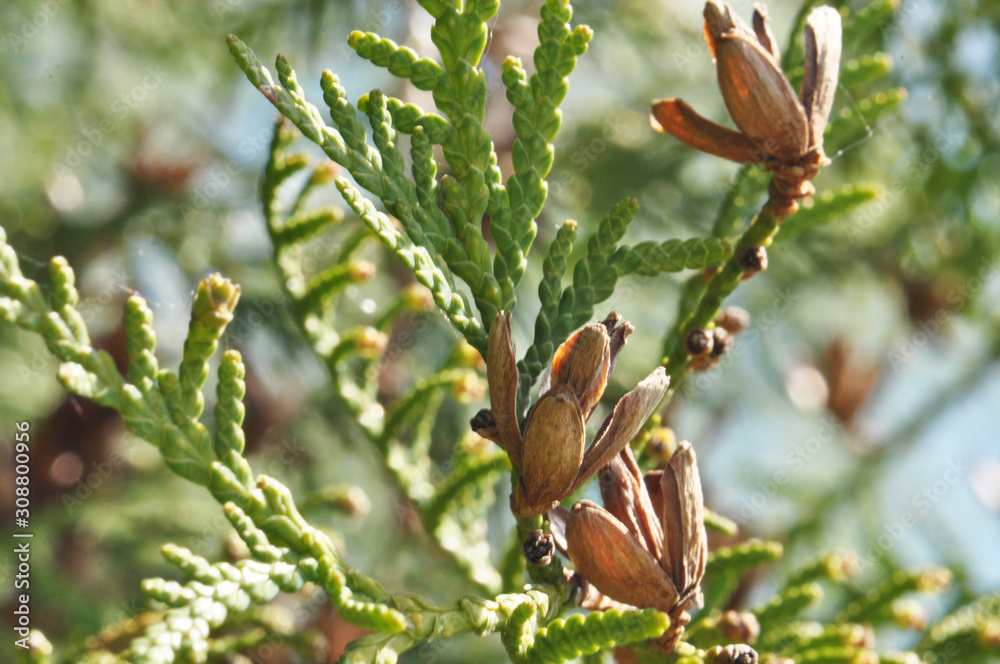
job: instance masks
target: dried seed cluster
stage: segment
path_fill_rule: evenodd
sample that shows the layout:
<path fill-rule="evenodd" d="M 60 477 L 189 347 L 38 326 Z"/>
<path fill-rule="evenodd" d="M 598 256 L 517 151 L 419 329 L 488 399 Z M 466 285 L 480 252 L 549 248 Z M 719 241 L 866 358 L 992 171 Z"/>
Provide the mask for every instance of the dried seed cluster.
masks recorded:
<path fill-rule="evenodd" d="M 511 497 L 511 507 L 516 517 L 532 517 L 548 512 L 618 454 L 637 433 L 665 394 L 669 381 L 664 369 L 659 367 L 622 398 L 602 424 L 590 446 L 585 448 L 585 425 L 603 394 L 617 357 L 633 328 L 613 312 L 601 323 L 589 325 L 576 332 L 557 349 L 551 365 L 540 381 L 539 396 L 522 423 L 518 421 L 516 406 L 518 378 L 509 314 L 498 314 L 492 323 L 488 340 L 487 364 L 491 409 L 477 414 L 470 424 L 481 435 L 495 442 L 507 451 L 520 476 Z"/>
<path fill-rule="evenodd" d="M 703 371 L 715 365 L 728 352 L 735 342 L 734 335 L 749 326 L 750 320 L 749 314 L 740 307 L 733 306 L 726 309 L 715 319 L 715 327 L 709 330 L 704 328 L 692 328 L 685 337 L 685 349 L 692 358 L 691 371 Z"/>
<path fill-rule="evenodd" d="M 791 212 L 795 201 L 814 192 L 809 182 L 827 161 L 823 148 L 823 133 L 830 114 L 837 85 L 841 52 L 841 19 L 836 9 L 825 6 L 814 9 L 806 20 L 804 76 L 800 94 L 796 95 L 780 64 L 780 55 L 775 38 L 770 29 L 765 6 L 755 5 L 752 30 L 726 4 L 710 1 L 705 5 L 705 38 L 716 62 L 718 82 L 726 107 L 738 131 L 721 126 L 701 116 L 680 99 L 654 100 L 651 117 L 654 128 L 704 152 L 742 163 L 762 163 L 776 174 L 769 185 L 772 201 Z"/>
<path fill-rule="evenodd" d="M 584 609 L 607 605 L 606 600 L 639 607 L 651 607 L 669 613 L 672 627 L 657 641 L 657 649 L 668 652 L 673 650 L 689 619 L 687 610 L 702 602 L 700 585 L 707 558 L 707 538 L 703 522 L 704 510 L 702 491 L 694 450 L 688 442 L 681 442 L 663 470 L 642 475 L 629 447 L 625 447 L 598 475 L 604 508 L 588 500 L 577 503 L 571 511 L 555 510 L 548 515 L 558 545 L 560 541 L 559 531 L 565 531 L 562 545 L 577 571 L 599 592 L 588 595 Z"/>

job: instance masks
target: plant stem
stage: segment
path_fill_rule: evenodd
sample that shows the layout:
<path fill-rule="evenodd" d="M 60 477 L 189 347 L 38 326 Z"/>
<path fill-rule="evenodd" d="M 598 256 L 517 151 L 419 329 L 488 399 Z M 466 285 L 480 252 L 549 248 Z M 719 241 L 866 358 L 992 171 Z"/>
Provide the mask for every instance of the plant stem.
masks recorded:
<path fill-rule="evenodd" d="M 739 249 L 745 246 L 767 246 L 777 231 L 780 223 L 790 216 L 790 208 L 784 199 L 772 195 L 737 242 L 733 253 L 696 297 L 688 315 L 679 317 L 674 331 L 667 335 L 664 342 L 661 364 L 665 367 L 670 378 L 670 388 L 664 400 L 669 400 L 686 372 L 690 359 L 682 340 L 691 329 L 708 326 L 718 314 L 724 301 L 735 289 L 742 279 L 743 270 L 738 261 Z"/>

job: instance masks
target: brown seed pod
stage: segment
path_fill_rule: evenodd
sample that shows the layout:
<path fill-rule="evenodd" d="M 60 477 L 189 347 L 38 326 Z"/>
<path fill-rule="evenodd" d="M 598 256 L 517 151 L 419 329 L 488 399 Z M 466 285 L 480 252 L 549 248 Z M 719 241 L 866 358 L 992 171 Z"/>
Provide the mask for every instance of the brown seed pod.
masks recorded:
<path fill-rule="evenodd" d="M 685 609 L 694 604 L 701 605 L 700 584 L 707 560 L 707 537 L 704 525 L 704 507 L 701 483 L 694 451 L 690 444 L 685 442 L 681 444 L 668 463 L 661 477 L 660 487 L 663 497 L 662 522 L 664 537 L 663 568 L 677 589 Z"/>
<path fill-rule="evenodd" d="M 603 393 L 607 383 L 611 360 L 610 337 L 606 326 L 602 324 L 586 325 L 561 345 L 554 356 L 549 377 L 549 389 L 553 390 L 560 386 L 565 385 L 571 390 L 579 403 L 584 420 L 587 419 Z M 540 394 L 545 394 L 544 385 L 540 390 Z"/>
<path fill-rule="evenodd" d="M 570 485 L 577 476 L 583 459 L 585 439 L 584 421 L 579 404 L 572 390 L 564 384 L 546 393 L 536 404 L 525 427 L 521 483 L 514 495 L 515 515 L 522 516 L 546 512 L 568 494 Z"/>
<path fill-rule="evenodd" d="M 488 340 L 487 365 L 491 409 L 478 414 L 471 424 L 481 435 L 494 441 L 507 451 L 514 466 L 521 471 L 520 480 L 511 495 L 512 512 L 519 518 L 544 514 L 577 489 L 610 460 L 635 436 L 661 400 L 670 382 L 663 367 L 657 368 L 619 401 L 599 430 L 592 444 L 584 451 L 585 423 L 604 392 L 608 374 L 633 327 L 613 312 L 602 323 L 585 326 L 557 348 L 551 367 L 543 375 L 539 385 L 539 399 L 530 409 L 523 425 L 519 426 L 516 404 L 519 377 L 511 334 L 509 314 L 499 313 L 492 323 Z"/>
<path fill-rule="evenodd" d="M 518 380 L 515 354 L 511 332 L 511 317 L 509 313 L 498 313 L 492 324 L 488 339 L 487 368 L 490 402 L 499 444 L 507 451 L 514 465 L 520 467 L 523 441 L 516 417 L 516 399 Z"/>
<path fill-rule="evenodd" d="M 755 6 L 752 30 L 725 4 L 709 0 L 704 8 L 705 38 L 716 63 L 719 88 L 728 111 L 738 130 L 729 129 L 704 118 L 680 99 L 660 99 L 653 102 L 649 120 L 654 128 L 704 152 L 742 163 L 762 163 L 775 173 L 769 188 L 776 211 L 782 216 L 794 211 L 794 201 L 813 192 L 809 182 L 827 161 L 823 151 L 823 133 L 829 117 L 837 84 L 841 50 L 841 24 L 839 12 L 829 7 L 817 7 L 806 19 L 804 75 L 800 95 L 796 94 L 780 65 L 780 53 L 769 27 L 765 7 Z"/>
<path fill-rule="evenodd" d="M 620 522 L 604 509 L 589 501 L 582 501 L 574 506 L 567 527 L 567 539 L 569 556 L 578 572 L 605 595 L 623 603 L 641 607 L 653 607 L 663 611 L 670 611 L 679 596 L 676 589 L 661 568 L 660 564 Z"/>
<path fill-rule="evenodd" d="M 768 154 L 786 163 L 794 163 L 801 159 L 808 147 L 808 121 L 805 111 L 787 78 L 772 54 L 763 48 L 757 37 L 736 17 L 728 6 L 710 1 L 705 5 L 705 38 L 716 59 L 718 82 L 726 106 L 734 122 L 744 136 L 754 145 L 763 147 Z"/>

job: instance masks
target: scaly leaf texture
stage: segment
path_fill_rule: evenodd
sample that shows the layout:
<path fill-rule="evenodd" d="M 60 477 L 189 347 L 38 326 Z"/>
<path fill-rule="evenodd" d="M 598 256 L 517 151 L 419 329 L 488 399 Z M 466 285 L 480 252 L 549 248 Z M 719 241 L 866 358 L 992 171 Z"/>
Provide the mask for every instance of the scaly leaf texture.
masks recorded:
<path fill-rule="evenodd" d="M 503 65 L 502 79 L 507 89 L 507 98 L 514 107 L 513 121 L 516 137 L 512 150 L 514 171 L 504 188 L 494 184 L 489 211 L 491 215 L 490 230 L 497 247 L 493 270 L 501 283 L 509 287 L 504 293 L 501 309 L 511 311 L 514 305 L 513 289 L 522 277 L 526 264 L 526 257 L 537 232 L 535 220 L 541 211 L 547 196 L 546 178 L 552 166 L 554 155 L 553 141 L 561 125 L 560 106 L 568 90 L 568 77 L 575 67 L 577 57 L 586 52 L 593 33 L 587 26 L 571 27 L 572 10 L 568 0 L 548 0 L 542 7 L 538 30 L 539 44 L 534 53 L 535 73 L 529 77 L 518 59 L 509 56 Z"/>
<path fill-rule="evenodd" d="M 446 74 L 441 66 L 432 60 L 421 57 L 412 49 L 398 45 L 391 40 L 370 32 L 355 31 L 348 36 L 348 45 L 362 57 L 381 67 L 385 68 L 395 76 L 410 80 L 416 88 L 426 91 L 433 91 L 440 78 Z"/>
<path fill-rule="evenodd" d="M 807 561 L 800 567 L 790 574 L 783 584 L 785 588 L 801 585 L 808 582 L 822 580 L 827 580 L 837 583 L 843 583 L 860 572 L 860 559 L 856 554 L 848 552 L 835 552 L 822 555 Z"/>
<path fill-rule="evenodd" d="M 666 614 L 651 609 L 637 610 L 624 610 L 613 609 L 605 611 L 593 611 L 585 615 L 576 614 L 564 619 L 556 619 L 541 628 L 535 633 L 530 646 L 522 657 L 512 658 L 517 664 L 557 664 L 602 650 L 612 649 L 617 645 L 639 642 L 658 637 L 669 627 L 670 622 Z"/>
<path fill-rule="evenodd" d="M 185 584 L 152 579 L 143 587 L 153 597 L 173 607 L 161 621 L 133 643 L 131 661 L 152 662 L 206 661 L 212 630 L 224 624 L 232 613 L 244 611 L 250 604 L 268 601 L 280 590 L 295 590 L 308 580 L 323 588 L 342 617 L 362 627 L 386 633 L 389 645 L 375 651 L 375 661 L 388 652 L 400 652 L 423 639 L 440 638 L 468 631 L 484 634 L 501 629 L 519 604 L 530 603 L 540 616 L 550 619 L 563 600 L 533 589 L 523 594 L 501 595 L 494 599 L 464 598 L 452 606 L 438 606 L 409 595 L 390 596 L 376 580 L 347 567 L 327 534 L 309 525 L 298 511 L 289 489 L 268 476 L 259 476 L 248 489 L 249 467 L 201 458 L 165 404 L 197 404 L 185 391 L 199 384 L 204 351 L 195 349 L 188 354 L 190 376 L 183 385 L 178 375 L 155 367 L 151 313 L 138 295 L 127 304 L 127 346 L 133 354 L 129 364 L 144 388 L 126 382 L 102 356 L 83 342 L 84 328 L 75 329 L 60 316 L 58 326 L 43 322 L 53 318 L 51 303 L 36 283 L 22 276 L 16 256 L 0 228 L 0 314 L 6 320 L 41 334 L 57 352 L 70 358 L 85 371 L 93 367 L 87 393 L 111 394 L 114 387 L 121 395 L 118 403 L 131 429 L 159 444 L 170 467 L 181 475 L 206 485 L 220 501 L 231 499 L 225 506 L 226 514 L 256 559 L 233 564 L 212 564 L 184 550 L 169 546 L 164 553 L 194 579 Z M 243 438 L 231 434 L 242 418 L 243 366 L 237 352 L 224 353 L 220 370 L 218 419 L 221 429 L 209 452 L 238 457 Z M 195 327 L 225 327 L 239 290 L 215 275 L 204 283 L 195 305 Z M 56 261 L 55 303 L 65 310 L 73 308 L 72 274 L 63 261 Z M 444 502 L 457 500 L 461 481 L 456 480 Z M 475 469 L 469 465 L 466 486 L 474 485 Z M 218 339 L 219 330 L 194 330 Z M 359 644 L 348 656 L 354 657 L 365 644 Z"/>
<path fill-rule="evenodd" d="M 499 182 L 499 171 L 491 138 L 483 126 L 488 85 L 485 72 L 478 66 L 486 45 L 488 34 L 487 21 L 494 16 L 499 6 L 498 0 L 480 0 L 463 3 L 462 7 L 448 6 L 441 8 L 431 29 L 431 38 L 440 53 L 445 74 L 439 77 L 432 92 L 436 106 L 450 122 L 454 130 L 446 135 L 442 144 L 445 158 L 453 174 L 447 175 L 441 181 L 441 203 L 455 227 L 457 235 L 472 260 L 489 270 L 489 253 L 480 227 L 490 199 L 490 182 Z"/>
<path fill-rule="evenodd" d="M 821 587 L 815 583 L 808 583 L 786 589 L 773 597 L 767 603 L 753 611 L 759 623 L 761 633 L 768 636 L 776 628 L 794 619 L 809 606 L 822 597 L 823 593 Z M 766 645 L 767 641 L 762 641 L 762 648 Z"/>
<path fill-rule="evenodd" d="M 434 494 L 420 509 L 426 526 L 441 543 L 442 547 L 468 576 L 486 590 L 493 593 L 500 592 L 502 582 L 499 571 L 490 563 L 489 548 L 487 541 L 487 514 L 495 499 L 496 487 L 502 476 L 510 470 L 510 462 L 506 454 L 488 450 L 478 443 L 458 447 L 451 461 L 449 474 L 435 489 Z M 477 440 L 471 436 L 467 440 Z"/>
<path fill-rule="evenodd" d="M 518 365 L 520 385 L 518 397 L 519 407 L 523 409 L 530 388 L 552 358 L 556 349 L 573 330 L 591 320 L 596 305 L 610 297 L 618 280 L 616 250 L 638 208 L 635 198 L 625 198 L 600 223 L 596 232 L 588 241 L 586 255 L 575 264 L 572 285 L 563 288 L 556 306 L 553 299 L 566 268 L 566 262 L 575 234 L 575 225 L 561 228 L 550 248 L 549 256 L 543 268 L 544 276 L 538 292 L 544 303 L 536 318 L 534 342 Z"/>
<path fill-rule="evenodd" d="M 453 174 L 444 176 L 441 185 L 441 205 L 448 215 L 452 228 L 440 220 L 432 226 L 440 233 L 429 238 L 452 269 L 470 285 L 483 320 L 491 320 L 497 312 L 501 290 L 512 290 L 510 286 L 500 286 L 490 264 L 490 253 L 481 229 L 492 182 L 499 183 L 499 173 L 491 139 L 483 126 L 487 88 L 485 73 L 478 66 L 488 34 L 486 23 L 496 12 L 498 2 L 467 2 L 464 8 L 443 7 L 432 29 L 432 39 L 442 55 L 443 66 L 420 57 L 416 53 L 370 33 L 353 32 L 348 43 L 363 57 L 399 76 L 409 78 L 417 88 L 432 91 L 436 104 L 451 124 L 435 133 Z M 433 121 L 416 107 L 393 100 L 391 104 L 377 98 L 382 94 L 375 92 L 365 98 L 364 107 L 371 117 L 373 106 L 381 106 L 384 115 L 371 123 L 375 130 L 400 118 L 405 133 L 412 133 L 419 124 L 429 128 Z M 424 199 L 426 209 L 442 214 L 436 204 Z M 387 204 L 396 199 L 383 197 Z"/>
<path fill-rule="evenodd" d="M 233 35 L 229 37 L 230 50 L 247 76 L 284 115 L 308 138 L 319 145 L 330 159 L 347 169 L 357 183 L 381 199 L 387 207 L 401 213 L 404 230 L 397 229 L 347 178 L 335 177 L 335 183 L 347 202 L 371 229 L 384 245 L 394 252 L 434 294 L 435 301 L 460 333 L 473 345 L 485 352 L 485 332 L 461 294 L 455 290 L 450 270 L 443 259 L 437 257 L 434 247 L 419 244 L 408 232 L 417 232 L 425 226 L 415 221 L 414 213 L 433 214 L 434 210 L 417 207 L 415 188 L 400 175 L 398 154 L 392 144 L 391 126 L 383 122 L 376 130 L 390 161 L 390 173 L 383 172 L 384 156 L 366 143 L 366 133 L 357 118 L 355 109 L 346 101 L 346 93 L 332 73 L 324 72 L 321 82 L 326 100 L 337 125 L 336 129 L 326 126 L 318 109 L 306 101 L 291 69 L 283 58 L 276 61 L 281 85 L 274 82 L 268 70 L 262 66 L 250 49 Z M 498 298 L 488 293 L 474 292 L 477 301 L 493 303 Z M 474 290 L 484 281 L 472 277 L 470 285 Z M 496 311 L 495 303 L 485 307 L 488 313 Z M 387 112 L 378 116 L 387 119 Z"/>
<path fill-rule="evenodd" d="M 844 219 L 859 207 L 881 196 L 881 189 L 873 185 L 854 185 L 848 184 L 835 191 L 825 191 L 803 202 L 798 212 L 784 224 L 782 232 L 775 236 L 776 242 L 783 242 L 794 239 L 804 234 L 840 219 Z"/>
<path fill-rule="evenodd" d="M 463 334 L 470 344 L 485 353 L 485 332 L 480 321 L 472 315 L 461 294 L 451 288 L 447 281 L 447 276 L 439 269 L 424 247 L 415 245 L 410 239 L 396 229 L 386 215 L 378 211 L 346 178 L 338 177 L 336 183 L 338 189 L 352 208 L 369 226 L 386 246 L 393 250 L 403 263 L 413 271 L 418 281 L 433 293 L 435 301 L 458 331 Z"/>
<path fill-rule="evenodd" d="M 951 575 L 947 569 L 937 568 L 918 572 L 898 570 L 892 573 L 877 586 L 869 590 L 860 598 L 850 603 L 838 616 L 838 620 L 853 622 L 865 622 L 873 624 L 885 623 L 892 619 L 892 603 L 904 595 L 915 592 L 939 592 L 944 590 L 950 585 Z"/>
<path fill-rule="evenodd" d="M 779 627 L 777 631 L 782 634 L 780 642 L 769 635 L 769 641 L 775 645 L 773 651 L 791 654 L 798 652 L 826 648 L 856 647 L 872 642 L 872 633 L 870 629 L 863 625 L 855 623 L 839 623 L 823 625 L 815 622 L 792 622 L 784 629 Z"/>
<path fill-rule="evenodd" d="M 640 243 L 623 251 L 616 252 L 613 262 L 620 277 L 634 273 L 640 276 L 653 277 L 665 272 L 675 272 L 687 269 L 699 269 L 716 264 L 726 259 L 732 251 L 729 241 L 712 238 L 691 238 L 686 240 L 672 239 L 659 244 L 651 241 Z"/>
<path fill-rule="evenodd" d="M 258 528 L 256 545 L 250 548 L 260 554 L 268 569 L 247 562 L 247 576 L 239 578 L 231 568 L 219 568 L 219 574 L 238 585 L 225 587 L 234 594 L 224 597 L 204 584 L 208 568 L 185 554 L 176 553 L 200 579 L 187 586 L 152 582 L 148 589 L 168 603 L 197 608 L 196 615 L 171 614 L 171 618 L 135 646 L 146 661 L 169 662 L 179 657 L 202 657 L 212 627 L 221 624 L 230 609 L 244 605 L 246 598 L 264 601 L 275 588 L 299 584 L 298 574 L 326 589 L 342 616 L 372 630 L 402 631 L 407 619 L 395 609 L 376 603 L 385 593 L 373 595 L 377 582 L 345 566 L 328 536 L 308 525 L 296 509 L 289 490 L 269 477 L 259 477 L 250 489 L 252 474 L 238 450 L 242 447 L 242 434 L 235 434 L 242 416 L 242 363 L 236 351 L 225 353 L 220 368 L 218 421 L 221 426 L 214 443 L 194 416 L 199 400 L 192 397 L 191 390 L 200 390 L 206 346 L 213 345 L 230 319 L 239 288 L 214 274 L 200 285 L 192 314 L 191 334 L 199 337 L 186 345 L 187 379 L 182 381 L 178 374 L 157 368 L 153 353 L 155 342 L 150 311 L 142 299 L 134 295 L 126 305 L 126 346 L 130 352 L 130 373 L 136 375 L 139 385 L 126 382 L 107 355 L 90 347 L 85 329 L 72 323 L 80 314 L 72 307 L 76 300 L 71 269 L 60 259 L 52 262 L 55 288 L 47 299 L 36 282 L 22 277 L 17 257 L 0 227 L 0 313 L 4 320 L 42 335 L 65 366 L 78 367 L 84 378 L 65 381 L 68 387 L 89 398 L 96 396 L 105 404 L 119 409 L 129 430 L 158 446 L 169 468 L 183 477 L 208 487 L 220 502 L 230 501 L 228 511 L 242 510 Z M 270 545 L 271 540 L 286 548 L 283 552 Z M 59 314 L 51 310 L 52 302 L 60 307 Z M 223 462 L 214 460 L 218 451 Z"/>
<path fill-rule="evenodd" d="M 892 88 L 861 99 L 851 105 L 843 107 L 832 115 L 824 135 L 824 143 L 833 155 L 838 150 L 845 149 L 868 137 L 872 127 L 876 125 L 883 115 L 894 111 L 900 107 L 907 97 L 906 91 L 901 88 Z"/>
<path fill-rule="evenodd" d="M 130 646 L 129 660 L 142 664 L 158 664 L 176 661 L 208 662 L 209 637 L 211 630 L 223 625 L 230 615 L 243 613 L 253 604 L 263 604 L 274 598 L 280 591 L 295 592 L 306 582 L 294 566 L 283 562 L 268 564 L 247 560 L 235 564 L 223 563 L 212 564 L 184 549 L 169 545 L 163 549 L 165 558 L 194 579 L 185 584 L 159 579 L 147 580 L 143 585 L 143 592 L 153 599 L 172 607 L 158 623 L 147 628 L 144 635 L 133 640 Z"/>
<path fill-rule="evenodd" d="M 548 316 L 543 316 L 541 312 L 553 312 L 558 311 L 562 290 L 562 283 L 577 234 L 577 222 L 568 219 L 557 231 L 542 266 L 542 278 L 539 284 L 538 291 L 541 306 L 535 322 L 534 341 L 519 364 L 519 399 L 525 401 L 535 378 L 542 369 L 538 368 L 533 377 L 531 367 L 545 367 L 544 357 L 552 358 L 556 345 L 553 340 L 567 338 L 571 331 L 569 317 L 557 318 L 554 322 L 566 329 L 553 329 Z"/>
<path fill-rule="evenodd" d="M 953 611 L 943 619 L 929 628 L 925 636 L 915 649 L 926 662 L 939 661 L 943 657 L 948 657 L 953 661 L 972 662 L 976 664 L 995 661 L 1000 653 L 1000 613 L 1000 593 L 993 593 L 966 604 Z"/>
<path fill-rule="evenodd" d="M 437 490 L 431 480 L 436 472 L 429 453 L 431 430 L 444 393 L 480 380 L 468 367 L 447 367 L 419 381 L 400 398 L 384 407 L 377 398 L 379 353 L 369 353 L 360 364 L 347 362 L 362 355 L 362 347 L 385 347 L 384 334 L 403 311 L 424 310 L 433 305 L 430 292 L 420 285 L 406 290 L 376 316 L 373 326 L 339 333 L 333 326 L 332 317 L 320 299 L 307 295 L 315 290 L 292 294 L 296 318 L 316 350 L 325 361 L 333 379 L 333 389 L 357 421 L 360 431 L 375 445 L 400 488 L 417 509 L 441 549 L 485 591 L 499 591 L 499 574 L 487 561 L 483 533 L 485 511 L 495 498 L 493 488 L 499 471 L 484 473 L 481 482 L 466 483 L 465 466 L 456 464 Z M 307 276 L 296 266 L 304 250 L 296 244 L 282 245 L 278 232 L 287 225 L 277 191 L 287 181 L 285 163 L 300 164 L 298 155 L 284 153 L 294 137 L 279 123 L 273 143 L 262 195 L 277 256 L 289 255 L 290 261 L 276 260 L 287 289 Z M 426 180 L 416 179 L 417 195 L 436 200 L 433 177 L 434 162 L 430 144 L 421 140 L 425 133 L 418 127 L 413 140 L 415 152 L 426 149 L 426 160 L 432 170 Z M 334 266 L 320 275 L 350 268 L 344 258 L 353 240 L 349 235 Z M 370 114 L 378 108 L 379 98 L 370 98 L 365 105 Z M 296 213 L 299 217 L 309 215 L 301 210 Z M 420 193 L 427 185 L 433 189 Z M 415 166 L 424 158 L 417 156 Z M 459 505 L 457 496 L 465 496 Z"/>

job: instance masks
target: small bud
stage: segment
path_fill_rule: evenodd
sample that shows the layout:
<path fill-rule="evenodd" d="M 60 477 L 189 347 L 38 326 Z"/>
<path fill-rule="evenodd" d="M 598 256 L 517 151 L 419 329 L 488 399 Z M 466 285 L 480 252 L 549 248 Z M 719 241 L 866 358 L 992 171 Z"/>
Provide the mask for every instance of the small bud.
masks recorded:
<path fill-rule="evenodd" d="M 723 328 L 717 327 L 713 329 L 713 340 L 712 349 L 710 355 L 711 359 L 717 359 L 727 353 L 734 343 L 734 338 Z"/>
<path fill-rule="evenodd" d="M 1000 620 L 994 619 L 989 621 L 984 625 L 977 629 L 976 636 L 977 641 L 982 647 L 995 650 L 1000 649 Z"/>
<path fill-rule="evenodd" d="M 862 650 L 855 655 L 851 663 L 852 664 L 878 664 L 881 662 L 878 654 L 869 650 Z"/>
<path fill-rule="evenodd" d="M 361 260 L 353 262 L 348 265 L 348 274 L 352 282 L 356 283 L 364 283 L 374 277 L 376 270 L 374 264 L 368 261 Z"/>
<path fill-rule="evenodd" d="M 900 664 L 925 664 L 925 660 L 915 653 L 911 652 L 891 652 L 892 657 L 890 661 Z"/>
<path fill-rule="evenodd" d="M 452 381 L 451 388 L 452 393 L 456 399 L 462 403 L 468 403 L 480 400 L 486 394 L 487 388 L 485 382 L 474 371 L 463 371 Z"/>
<path fill-rule="evenodd" d="M 274 88 L 269 85 L 263 84 L 258 86 L 259 91 L 273 104 L 278 104 L 278 97 L 276 92 Z"/>
<path fill-rule="evenodd" d="M 713 339 L 712 335 L 708 330 L 698 327 L 689 331 L 685 338 L 685 350 L 693 357 L 699 357 L 711 352 L 713 348 Z"/>
<path fill-rule="evenodd" d="M 939 592 L 946 590 L 950 585 L 953 578 L 951 571 L 946 568 L 932 568 L 922 573 L 919 578 L 917 583 L 917 587 L 919 591 L 924 593 Z"/>
<path fill-rule="evenodd" d="M 525 558 L 528 563 L 534 566 L 544 567 L 550 564 L 555 550 L 553 535 L 544 533 L 542 530 L 533 530 L 524 542 L 522 546 L 522 551 Z"/>
<path fill-rule="evenodd" d="M 827 573 L 834 582 L 841 583 L 860 574 L 861 570 L 861 560 L 857 553 L 849 551 L 828 556 L 825 561 Z"/>
<path fill-rule="evenodd" d="M 719 617 L 718 628 L 729 640 L 747 643 L 755 643 L 760 633 L 759 622 L 754 614 L 747 612 L 739 612 L 728 610 Z"/>
<path fill-rule="evenodd" d="M 894 602 L 892 606 L 892 611 L 894 620 L 899 627 L 921 632 L 927 627 L 927 616 L 923 606 L 914 600 L 910 599 L 901 599 Z"/>
<path fill-rule="evenodd" d="M 716 320 L 716 325 L 733 334 L 740 332 L 749 327 L 751 321 L 749 313 L 741 307 L 737 306 L 731 306 L 724 309 Z"/>
<path fill-rule="evenodd" d="M 742 644 L 732 644 L 722 647 L 716 646 L 708 650 L 707 654 L 711 657 L 713 664 L 757 664 L 757 653 L 750 646 Z"/>
<path fill-rule="evenodd" d="M 480 370 L 485 368 L 485 363 L 481 355 L 477 349 L 463 340 L 457 346 L 453 352 L 458 364 L 464 367 Z"/>
<path fill-rule="evenodd" d="M 482 437 L 497 443 L 498 434 L 492 410 L 488 409 L 480 409 L 470 421 L 470 428 Z"/>
<path fill-rule="evenodd" d="M 321 490 L 319 494 L 315 499 L 318 503 L 331 507 L 349 516 L 356 517 L 366 516 L 371 511 L 371 502 L 361 487 L 350 485 L 352 486 L 329 486 Z"/>
<path fill-rule="evenodd" d="M 213 273 L 200 283 L 196 294 L 192 312 L 192 318 L 202 323 L 220 327 L 229 323 L 232 319 L 234 309 L 239 299 L 240 293 L 240 287 L 218 273 Z"/>
<path fill-rule="evenodd" d="M 325 160 L 316 166 L 313 172 L 312 177 L 313 182 L 319 185 L 326 184 L 332 181 L 339 171 L 339 166 L 334 162 L 330 160 Z"/>
<path fill-rule="evenodd" d="M 848 642 L 848 645 L 855 645 L 864 648 L 874 648 L 875 644 L 875 635 L 871 626 L 867 625 L 863 625 L 852 633 Z"/>
<path fill-rule="evenodd" d="M 659 464 L 665 463 L 677 449 L 677 441 L 674 432 L 669 427 L 656 427 L 651 431 L 649 440 L 645 449 L 646 453 Z"/>
<path fill-rule="evenodd" d="M 360 353 L 367 354 L 376 354 L 384 352 L 388 341 L 387 335 L 371 327 L 362 328 L 353 338 L 355 350 Z"/>
<path fill-rule="evenodd" d="M 767 253 L 765 247 L 749 245 L 742 248 L 738 251 L 737 261 L 743 272 L 742 278 L 746 279 L 761 271 L 767 269 L 768 265 Z"/>
<path fill-rule="evenodd" d="M 433 293 L 427 288 L 420 284 L 413 284 L 404 289 L 402 295 L 406 308 L 412 311 L 430 311 L 434 306 Z"/>

